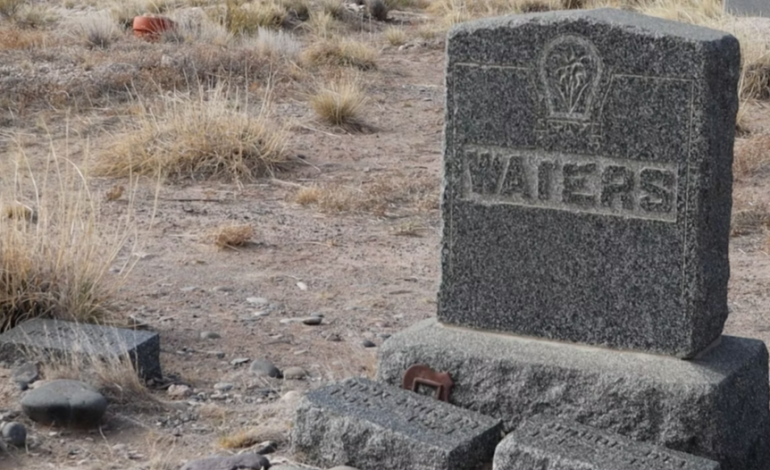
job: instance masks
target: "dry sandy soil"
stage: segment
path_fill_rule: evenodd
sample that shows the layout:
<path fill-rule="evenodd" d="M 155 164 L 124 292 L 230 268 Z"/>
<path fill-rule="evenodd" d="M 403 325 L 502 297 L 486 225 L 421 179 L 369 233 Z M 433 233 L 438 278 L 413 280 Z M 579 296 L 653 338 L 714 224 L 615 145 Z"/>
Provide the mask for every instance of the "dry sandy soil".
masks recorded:
<path fill-rule="evenodd" d="M 369 132 L 347 132 L 315 120 L 303 97 L 278 88 L 275 113 L 284 120 L 293 119 L 288 150 L 297 162 L 289 170 L 253 182 L 185 181 L 181 183 L 142 181 L 131 194 L 100 205 L 104 221 L 116 221 L 132 210 L 140 238 L 119 253 L 114 270 L 127 261 L 136 262 L 111 305 L 119 318 L 133 317 L 161 334 L 161 365 L 170 382 L 150 387 L 153 395 L 172 404 L 146 410 L 134 403 L 111 405 L 101 430 L 82 432 L 46 428 L 19 416 L 30 432 L 29 449 L 13 449 L 0 458 L 0 468 L 177 469 L 183 461 L 223 450 L 220 439 L 244 431 L 252 432 L 254 443 L 270 439 L 279 443 L 273 462 L 288 458 L 286 437 L 297 392 L 352 375 L 374 375 L 377 347 L 363 347 L 364 339 L 379 345 L 391 334 L 434 314 L 439 268 L 439 197 L 443 111 L 443 40 L 422 38 L 417 31 L 428 15 L 412 10 L 393 14 L 410 36 L 405 48 L 388 45 L 383 36 L 384 25 L 374 23 L 364 31 L 348 33 L 378 50 L 377 69 L 363 73 L 368 101 L 360 117 Z M 757 171 L 736 181 L 736 212 L 753 211 L 748 228 L 737 230 L 731 245 L 730 315 L 725 333 L 770 341 L 770 278 L 765 205 L 770 203 L 768 175 Z M 80 162 L 87 138 L 93 155 L 110 146 L 124 119 L 132 118 L 132 102 L 117 101 L 113 104 L 79 108 L 76 114 L 49 104 L 5 112 L 0 147 L 9 155 L 19 141 L 33 161 L 55 147 Z M 334 210 L 296 203 L 299 187 L 333 187 L 368 203 L 357 210 Z M 236 358 L 266 358 L 281 368 L 300 366 L 309 374 L 304 380 L 257 379 L 248 373 L 248 364 L 232 365 Z M 250 223 L 256 231 L 251 243 L 236 249 L 218 249 L 207 235 L 213 228 L 230 223 Z M 739 138 L 743 144 L 764 134 L 770 113 L 761 102 L 749 107 L 751 134 Z M 21 393 L 7 377 L 0 388 L 0 408 L 15 412 Z M 131 185 L 125 178 L 91 178 L 92 192 L 100 197 L 117 184 Z M 189 384 L 195 396 L 172 401 L 163 388 L 170 383 Z M 315 327 L 284 320 L 321 313 L 324 321 Z M 33 67 L 59 64 L 38 50 L 30 55 Z M 219 394 L 213 386 L 221 382 L 234 383 L 234 389 Z M 17 60 L 22 52 L 10 49 L 0 63 Z M 219 339 L 200 339 L 203 331 L 217 332 Z M 0 374 L 10 378 L 10 369 L 2 369 Z"/>

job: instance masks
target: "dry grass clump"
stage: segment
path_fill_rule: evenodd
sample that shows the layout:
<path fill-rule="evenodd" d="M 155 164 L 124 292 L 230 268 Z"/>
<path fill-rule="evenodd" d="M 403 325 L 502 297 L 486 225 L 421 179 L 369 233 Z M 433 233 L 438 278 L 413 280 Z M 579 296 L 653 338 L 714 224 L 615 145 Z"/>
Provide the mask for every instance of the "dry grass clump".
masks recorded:
<path fill-rule="evenodd" d="M 404 206 L 412 206 L 419 210 L 435 210 L 438 206 L 438 183 L 432 179 L 416 177 L 410 178 L 399 174 L 383 176 L 377 179 L 355 184 L 330 183 L 299 188 L 294 195 L 294 202 L 303 205 L 314 205 L 324 212 L 332 213 L 349 212 L 366 212 L 378 215 L 385 215 L 390 211 L 398 210 Z"/>
<path fill-rule="evenodd" d="M 108 11 L 101 11 L 90 13 L 78 18 L 75 26 L 77 33 L 81 39 L 88 47 L 103 48 L 108 48 L 114 41 L 120 37 L 121 32 L 117 22 L 112 17 Z"/>
<path fill-rule="evenodd" d="M 310 99 L 310 106 L 319 118 L 327 123 L 349 129 L 360 127 L 359 113 L 367 100 L 366 96 L 355 78 L 348 78 L 335 81 L 321 87 Z"/>
<path fill-rule="evenodd" d="M 307 0 L 263 0 L 256 2 L 245 2 L 241 0 L 227 0 L 224 23 L 229 31 L 239 34 L 253 34 L 261 28 L 278 28 L 296 22 L 308 21 L 310 14 L 309 4 Z"/>
<path fill-rule="evenodd" d="M 344 11 L 344 0 L 322 0 L 320 3 L 322 12 L 336 19 L 340 19 L 343 15 Z"/>
<path fill-rule="evenodd" d="M 747 205 L 749 207 L 733 211 L 731 223 L 731 237 L 747 235 L 761 230 L 770 228 L 770 209 L 766 204 L 755 203 Z"/>
<path fill-rule="evenodd" d="M 248 224 L 228 224 L 216 228 L 212 233 L 211 237 L 215 245 L 220 248 L 234 248 L 246 245 L 254 237 L 254 229 L 252 225 Z"/>
<path fill-rule="evenodd" d="M 283 58 L 294 62 L 299 56 L 301 49 L 301 45 L 294 35 L 281 30 L 277 31 L 265 28 L 260 28 L 256 36 L 243 39 L 242 45 L 248 48 L 252 48 L 261 56 L 271 58 Z"/>
<path fill-rule="evenodd" d="M 314 43 L 304 51 L 301 56 L 302 62 L 308 66 L 318 66 L 322 65 L 331 66 L 346 66 L 353 67 L 363 70 L 371 70 L 376 68 L 377 52 L 362 42 L 346 39 L 329 39 Z"/>
<path fill-rule="evenodd" d="M 311 13 L 310 20 L 303 26 L 312 34 L 323 39 L 332 39 L 342 28 L 342 23 L 333 14 L 323 11 L 315 11 Z"/>
<path fill-rule="evenodd" d="M 4 29 L 0 29 L 0 50 L 20 50 L 44 47 L 47 41 L 47 33 L 41 30 L 27 29 L 22 29 L 15 27 Z"/>
<path fill-rule="evenodd" d="M 724 9 L 722 0 L 647 0 L 633 5 L 633 9 L 645 14 L 671 20 L 707 26 L 715 25 L 714 22 L 724 17 Z"/>
<path fill-rule="evenodd" d="M 230 181 L 250 181 L 271 171 L 286 162 L 288 134 L 271 117 L 266 104 L 256 115 L 235 108 L 247 109 L 249 104 L 220 85 L 208 93 L 202 92 L 196 95 L 179 93 L 165 97 L 162 108 L 156 111 L 147 109 L 137 128 L 119 137 L 114 145 L 100 156 L 96 169 L 100 175 L 122 177 L 134 174 L 169 177 L 176 180 L 206 178 L 218 178 Z"/>
<path fill-rule="evenodd" d="M 402 28 L 391 26 L 386 29 L 384 33 L 388 43 L 394 46 L 398 46 L 402 45 L 406 43 L 408 39 L 408 35 Z"/>
<path fill-rule="evenodd" d="M 18 11 L 22 8 L 25 3 L 25 0 L 0 0 L 0 17 L 7 20 L 11 20 L 15 18 Z"/>
<path fill-rule="evenodd" d="M 10 157 L 2 162 L 3 184 L 0 190 L 0 205 L 3 209 L 0 225 L 0 332 L 28 318 L 39 316 L 57 317 L 69 320 L 88 321 L 101 318 L 107 310 L 106 303 L 120 286 L 123 278 L 110 273 L 110 267 L 132 233 L 130 220 L 122 220 L 108 228 L 102 226 L 98 203 L 89 191 L 87 178 L 81 169 L 53 152 L 35 165 L 39 165 L 43 170 L 32 170 L 33 166 L 23 151 L 18 150 L 16 158 Z"/>
<path fill-rule="evenodd" d="M 747 178 L 756 175 L 764 170 L 770 169 L 770 135 L 765 134 L 753 137 L 749 139 L 737 142 L 734 155 L 733 170 L 733 174 L 736 179 Z"/>

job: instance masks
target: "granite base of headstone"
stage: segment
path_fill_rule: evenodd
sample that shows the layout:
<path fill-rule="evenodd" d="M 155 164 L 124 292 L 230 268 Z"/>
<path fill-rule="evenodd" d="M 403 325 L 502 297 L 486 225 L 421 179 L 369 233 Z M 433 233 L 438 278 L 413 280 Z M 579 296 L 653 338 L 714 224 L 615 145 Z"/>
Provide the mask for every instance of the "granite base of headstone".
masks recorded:
<path fill-rule="evenodd" d="M 518 429 L 506 437 L 496 449 L 493 470 L 634 470 L 720 470 L 720 466 L 717 462 L 664 448 L 631 440 L 618 435 L 573 422 L 556 420 L 544 417 L 538 417 L 527 421 Z"/>
<path fill-rule="evenodd" d="M 27 321 L 0 335 L 0 357 L 7 359 L 33 354 L 55 355 L 61 357 L 80 355 L 87 358 L 121 359 L 129 357 L 139 375 L 145 378 L 163 377 L 159 358 L 160 350 L 160 339 L 158 333 L 146 331 L 125 329 L 107 326 L 38 318 Z"/>
<path fill-rule="evenodd" d="M 629 438 L 712 459 L 721 463 L 723 470 L 770 470 L 770 412 L 768 406 L 768 353 L 763 341 L 726 336 L 697 359 L 686 361 L 666 356 L 629 352 L 498 334 L 442 325 L 434 319 L 429 319 L 391 337 L 380 348 L 377 380 L 394 385 L 400 384 L 407 369 L 416 364 L 423 364 L 437 371 L 448 372 L 454 382 L 450 397 L 452 404 L 503 420 L 505 431 L 511 432 L 525 419 L 543 413 L 618 433 Z"/>
<path fill-rule="evenodd" d="M 399 469 L 422 470 L 470 470 L 491 461 L 496 447 L 502 437 L 502 425 L 500 421 L 423 395 L 362 378 L 353 378 L 309 392 L 297 408 L 292 436 L 292 448 L 295 455 L 306 463 L 324 468 L 347 465 L 363 470 Z"/>

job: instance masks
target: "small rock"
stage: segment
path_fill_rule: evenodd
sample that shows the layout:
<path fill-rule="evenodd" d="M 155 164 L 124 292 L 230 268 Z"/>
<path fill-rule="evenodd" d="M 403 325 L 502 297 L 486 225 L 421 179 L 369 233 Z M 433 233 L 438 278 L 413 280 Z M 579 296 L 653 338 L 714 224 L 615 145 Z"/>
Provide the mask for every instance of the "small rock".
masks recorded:
<path fill-rule="evenodd" d="M 215 332 L 207 331 L 202 331 L 200 334 L 200 338 L 205 340 L 206 339 L 217 339 L 222 338 L 220 337 L 222 336 Z"/>
<path fill-rule="evenodd" d="M 247 363 L 251 359 L 243 357 L 238 357 L 240 358 L 236 358 L 230 361 L 230 364 L 236 366 Z"/>
<path fill-rule="evenodd" d="M 91 427 L 98 424 L 107 408 L 107 400 L 96 389 L 85 383 L 73 380 L 53 380 L 26 393 L 21 401 L 22 409 L 32 420 L 46 425 L 55 424 L 63 426 L 83 428 Z"/>
<path fill-rule="evenodd" d="M 255 452 L 259 454 L 264 455 L 272 453 L 277 450 L 277 443 L 270 441 L 264 441 L 256 446 Z"/>
<path fill-rule="evenodd" d="M 270 468 L 270 464 L 267 458 L 257 453 L 246 453 L 233 456 L 214 456 L 189 462 L 183 466 L 181 470 L 231 470 L 235 469 L 244 470 L 258 470 Z"/>
<path fill-rule="evenodd" d="M 221 392 L 226 392 L 231 390 L 234 388 L 234 384 L 230 383 L 220 382 L 221 383 L 217 383 L 214 385 L 214 389 Z"/>
<path fill-rule="evenodd" d="M 299 289 L 303 291 L 306 291 L 308 288 L 307 284 L 301 281 L 299 282 L 296 283 L 296 284 Z"/>
<path fill-rule="evenodd" d="M 223 292 L 227 293 L 232 292 L 235 290 L 233 287 L 227 286 L 215 286 L 212 290 L 212 291 L 217 292 Z"/>
<path fill-rule="evenodd" d="M 261 297 L 248 297 L 246 300 L 248 303 L 256 305 L 267 305 L 269 302 L 269 300 L 265 298 Z"/>
<path fill-rule="evenodd" d="M 13 379 L 19 387 L 20 389 L 25 390 L 34 382 L 39 379 L 39 373 L 37 365 L 32 362 L 25 362 L 20 366 L 13 370 Z"/>
<path fill-rule="evenodd" d="M 252 314 L 253 316 L 258 318 L 267 316 L 271 313 L 270 312 L 263 310 L 259 310 L 261 311 L 256 311 Z"/>
<path fill-rule="evenodd" d="M 4 425 L 2 429 L 2 434 L 4 441 L 17 447 L 25 446 L 27 434 L 25 426 L 20 423 L 16 422 L 9 422 Z"/>
<path fill-rule="evenodd" d="M 187 286 L 180 289 L 180 292 L 185 293 L 193 292 L 199 288 L 196 286 Z"/>
<path fill-rule="evenodd" d="M 303 379 L 307 375 L 305 370 L 299 367 L 289 367 L 284 370 L 283 375 L 284 379 L 291 380 L 299 380 Z"/>
<path fill-rule="evenodd" d="M 316 316 L 311 316 L 303 319 L 302 318 L 302 323 L 306 325 L 319 325 L 322 323 L 323 319 L 322 317 Z"/>
<path fill-rule="evenodd" d="M 293 390 L 288 392 L 281 397 L 281 401 L 290 402 L 294 402 L 298 400 L 302 395 L 300 392 L 296 391 Z"/>
<path fill-rule="evenodd" d="M 265 359 L 257 359 L 251 363 L 249 370 L 254 375 L 260 377 L 267 377 L 278 378 L 282 377 L 282 373 L 274 364 L 269 361 Z"/>
<path fill-rule="evenodd" d="M 376 344 L 373 342 L 367 339 L 364 339 L 361 344 L 365 348 L 371 348 L 376 347 Z"/>
<path fill-rule="evenodd" d="M 207 351 L 206 354 L 210 356 L 214 356 L 221 359 L 225 357 L 225 353 L 222 351 Z"/>
<path fill-rule="evenodd" d="M 185 398 L 192 395 L 192 391 L 190 387 L 186 385 L 180 384 L 172 384 L 167 391 L 168 396 L 174 398 Z"/>

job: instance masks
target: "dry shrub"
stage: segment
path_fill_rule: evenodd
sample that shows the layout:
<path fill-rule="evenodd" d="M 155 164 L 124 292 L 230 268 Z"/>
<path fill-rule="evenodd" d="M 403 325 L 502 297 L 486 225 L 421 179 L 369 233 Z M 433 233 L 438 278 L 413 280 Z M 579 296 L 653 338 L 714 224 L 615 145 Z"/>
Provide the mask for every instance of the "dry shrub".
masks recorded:
<path fill-rule="evenodd" d="M 327 65 L 328 66 L 346 66 L 353 67 L 363 70 L 370 70 L 376 68 L 376 64 L 377 52 L 365 44 L 357 41 L 346 39 L 330 39 L 321 41 L 315 42 L 302 53 L 301 57 L 302 61 L 305 65 L 312 66 Z"/>
<path fill-rule="evenodd" d="M 243 3 L 235 0 L 227 0 L 226 7 L 225 25 L 230 32 L 238 34 L 252 34 L 257 32 L 261 28 L 279 28 L 284 24 L 288 16 L 288 12 L 285 7 L 275 0 L 269 0 L 258 2 Z"/>
<path fill-rule="evenodd" d="M 100 175 L 121 177 L 133 174 L 169 177 L 176 180 L 204 178 L 218 178 L 230 181 L 250 181 L 271 171 L 287 161 L 286 147 L 288 136 L 284 129 L 276 125 L 269 112 L 268 106 L 265 102 L 258 114 L 253 115 L 235 108 L 248 109 L 248 103 L 220 85 L 207 93 L 189 94 L 175 94 L 164 97 L 162 109 L 155 111 L 147 109 L 137 128 L 119 137 L 113 146 L 101 155 L 96 170 Z"/>
<path fill-rule="evenodd" d="M 108 48 L 121 34 L 118 24 L 107 11 L 98 11 L 79 17 L 76 24 L 76 30 L 82 41 L 89 47 Z"/>
<path fill-rule="evenodd" d="M 204 13 L 196 10 L 187 10 L 171 14 L 170 17 L 175 23 L 174 31 L 165 33 L 164 36 L 168 35 L 176 42 L 180 42 L 207 44 L 223 47 L 231 45 L 234 37 L 223 25 L 215 21 Z"/>
<path fill-rule="evenodd" d="M 388 16 L 389 10 L 384 0 L 366 0 L 367 12 L 370 18 L 380 21 L 386 21 Z"/>
<path fill-rule="evenodd" d="M 38 316 L 57 317 L 69 320 L 90 321 L 102 318 L 107 311 L 106 304 L 122 283 L 124 277 L 110 273 L 110 268 L 129 238 L 133 235 L 130 217 L 104 226 L 98 203 L 89 190 L 86 174 L 68 160 L 53 152 L 38 162 L 31 162 L 22 150 L 18 150 L 16 158 L 11 157 L 2 162 L 3 175 L 7 175 L 0 191 L 0 203 L 4 216 L 0 221 L 0 332 L 25 319 Z"/>
<path fill-rule="evenodd" d="M 25 0 L 0 0 L 0 17 L 5 19 L 10 20 L 14 19 L 18 11 L 22 8 L 25 3 Z"/>
<path fill-rule="evenodd" d="M 321 11 L 326 14 L 335 19 L 339 19 L 343 16 L 344 10 L 344 0 L 323 0 L 320 2 L 321 6 Z"/>
<path fill-rule="evenodd" d="M 406 43 L 408 39 L 408 34 L 401 28 L 393 26 L 387 28 L 384 33 L 388 43 L 394 46 L 398 46 L 402 45 Z"/>
<path fill-rule="evenodd" d="M 330 183 L 300 188 L 294 195 L 294 202 L 303 205 L 316 205 L 321 211 L 330 213 L 349 212 L 367 212 L 379 215 L 384 215 L 390 210 L 397 209 L 402 206 L 414 206 L 419 210 L 435 210 L 438 206 L 438 183 L 431 178 L 419 177 L 405 177 L 399 174 L 382 176 L 376 180 L 365 181 L 356 185 L 352 185 L 337 183 Z"/>
<path fill-rule="evenodd" d="M 321 87 L 310 99 L 310 105 L 318 117 L 329 124 L 346 128 L 350 130 L 360 127 L 359 113 L 367 99 L 357 80 L 353 78 L 343 78 Z"/>
<path fill-rule="evenodd" d="M 724 17 L 724 9 L 722 0 L 649 0 L 633 5 L 633 9 L 645 14 L 666 19 L 683 22 L 707 26 L 713 26 Z"/>
<path fill-rule="evenodd" d="M 293 61 L 297 59 L 301 50 L 301 45 L 294 35 L 281 30 L 277 31 L 264 28 L 260 28 L 256 37 L 252 38 L 244 39 L 243 45 L 246 47 L 253 47 L 260 56 L 274 58 L 284 58 L 288 60 Z"/>
<path fill-rule="evenodd" d="M 21 29 L 14 27 L 0 30 L 0 50 L 20 50 L 44 47 L 46 42 L 47 36 L 44 31 L 37 30 Z"/>
<path fill-rule="evenodd" d="M 312 12 L 309 22 L 304 25 L 313 35 L 326 39 L 330 39 L 338 33 L 341 29 L 342 25 L 334 15 L 323 11 Z"/>
<path fill-rule="evenodd" d="M 761 230 L 770 228 L 770 208 L 765 204 L 755 203 L 746 208 L 738 210 L 733 210 L 731 224 L 731 237 L 747 235 Z"/>
<path fill-rule="evenodd" d="M 216 228 L 212 233 L 211 237 L 214 244 L 220 248 L 232 248 L 246 245 L 254 237 L 254 229 L 252 225 L 248 224 L 228 224 Z"/>
<path fill-rule="evenodd" d="M 733 168 L 733 174 L 736 179 L 747 178 L 756 175 L 764 170 L 770 169 L 770 135 L 760 135 L 744 140 L 739 140 L 736 144 L 734 155 Z"/>

